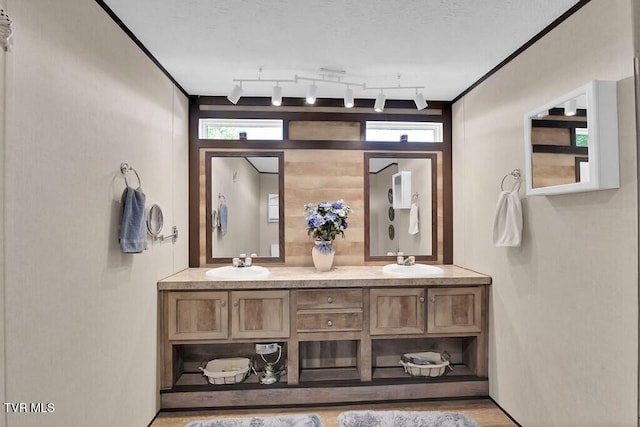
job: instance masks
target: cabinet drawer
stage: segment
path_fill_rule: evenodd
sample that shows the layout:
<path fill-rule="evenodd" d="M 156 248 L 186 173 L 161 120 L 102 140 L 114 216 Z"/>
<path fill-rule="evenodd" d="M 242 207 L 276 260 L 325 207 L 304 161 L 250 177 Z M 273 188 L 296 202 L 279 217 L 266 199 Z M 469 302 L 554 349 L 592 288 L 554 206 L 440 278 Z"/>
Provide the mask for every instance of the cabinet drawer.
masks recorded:
<path fill-rule="evenodd" d="M 363 324 L 363 314 L 361 310 L 340 311 L 336 311 L 322 310 L 324 311 L 304 312 L 297 312 L 296 324 L 298 332 L 327 331 L 358 331 L 362 330 Z"/>
<path fill-rule="evenodd" d="M 427 290 L 428 302 L 427 333 L 477 333 L 482 331 L 482 288 L 478 287 L 470 287 L 466 288 L 430 288 Z"/>
<path fill-rule="evenodd" d="M 327 309 L 351 308 L 362 308 L 363 304 L 362 289 L 324 289 L 322 290 L 306 290 L 296 291 L 297 299 L 296 309 L 300 310 L 329 308 Z"/>

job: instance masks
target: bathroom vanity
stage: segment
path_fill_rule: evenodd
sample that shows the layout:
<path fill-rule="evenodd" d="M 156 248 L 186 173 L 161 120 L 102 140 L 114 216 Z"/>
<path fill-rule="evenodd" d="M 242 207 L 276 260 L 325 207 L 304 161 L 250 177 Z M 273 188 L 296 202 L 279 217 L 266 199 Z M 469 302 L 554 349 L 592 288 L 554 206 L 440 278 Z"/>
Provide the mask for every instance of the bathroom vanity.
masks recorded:
<path fill-rule="evenodd" d="M 205 268 L 187 269 L 158 282 L 160 398 L 162 409 L 212 408 L 256 406 L 318 404 L 483 396 L 488 396 L 487 359 L 488 299 L 491 277 L 452 265 L 444 265 L 442 274 L 431 277 L 401 277 L 383 273 L 381 266 L 337 267 L 323 274 L 306 267 L 271 267 L 268 277 L 256 279 L 219 279 L 207 277 Z M 260 384 L 254 374 L 239 384 L 210 385 L 198 368 L 211 359 L 229 357 L 255 357 L 255 343 L 277 343 L 283 347 L 282 362 L 286 368 L 278 383 L 267 385 Z M 447 351 L 453 368 L 440 378 L 410 377 L 400 363 L 400 354 L 418 351 Z"/>

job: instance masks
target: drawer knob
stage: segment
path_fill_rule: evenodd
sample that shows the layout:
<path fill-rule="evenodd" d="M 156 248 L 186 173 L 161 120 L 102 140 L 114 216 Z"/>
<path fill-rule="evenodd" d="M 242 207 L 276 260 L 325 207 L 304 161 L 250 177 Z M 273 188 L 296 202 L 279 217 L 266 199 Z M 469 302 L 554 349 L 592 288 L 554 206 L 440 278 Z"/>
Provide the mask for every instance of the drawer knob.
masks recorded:
<path fill-rule="evenodd" d="M 330 320 L 327 321 L 327 326 L 330 327 L 334 326 L 333 325 L 333 322 Z"/>
<path fill-rule="evenodd" d="M 327 299 L 327 303 L 331 304 L 334 301 L 332 297 L 328 297 Z"/>
<path fill-rule="evenodd" d="M 420 302 L 423 303 L 425 302 L 425 298 L 424 296 L 420 296 L 419 299 Z"/>

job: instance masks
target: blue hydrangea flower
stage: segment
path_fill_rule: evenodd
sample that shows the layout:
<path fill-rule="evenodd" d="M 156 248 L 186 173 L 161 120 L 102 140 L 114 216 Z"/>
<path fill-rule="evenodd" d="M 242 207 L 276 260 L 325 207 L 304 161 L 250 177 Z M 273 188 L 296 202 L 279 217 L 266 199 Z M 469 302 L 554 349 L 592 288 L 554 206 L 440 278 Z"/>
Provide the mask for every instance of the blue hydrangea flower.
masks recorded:
<path fill-rule="evenodd" d="M 343 202 L 345 201 L 341 199 L 333 203 L 323 201 L 315 205 L 311 203 L 304 204 L 305 212 L 305 218 L 308 234 L 318 240 L 329 241 L 333 241 L 338 234 L 344 236 L 344 230 L 348 225 L 346 221 L 348 215 L 351 211 L 350 207 Z"/>

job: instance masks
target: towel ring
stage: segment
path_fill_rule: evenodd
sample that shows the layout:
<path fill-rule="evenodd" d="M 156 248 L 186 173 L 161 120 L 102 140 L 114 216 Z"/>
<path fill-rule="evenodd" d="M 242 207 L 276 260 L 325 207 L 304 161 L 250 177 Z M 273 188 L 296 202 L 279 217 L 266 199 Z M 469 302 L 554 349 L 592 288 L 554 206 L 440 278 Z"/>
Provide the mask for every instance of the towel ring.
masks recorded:
<path fill-rule="evenodd" d="M 129 186 L 127 179 L 127 174 L 129 171 L 133 171 L 137 178 L 139 184 L 138 187 L 141 187 L 141 181 L 139 176 L 136 170 L 129 165 L 128 163 L 124 162 L 120 165 L 121 174 L 122 173 L 123 174 L 125 182 L 128 188 Z"/>
<path fill-rule="evenodd" d="M 511 177 L 516 181 L 512 184 L 511 190 L 514 191 L 519 191 L 521 186 L 521 180 L 520 182 L 521 174 L 521 173 L 519 169 L 514 169 L 513 171 L 509 173 L 504 176 L 501 182 L 501 191 L 505 191 L 504 189 L 504 185 L 506 178 Z"/>

